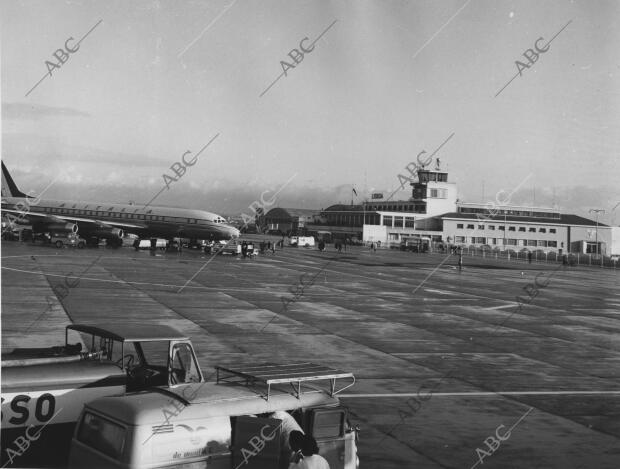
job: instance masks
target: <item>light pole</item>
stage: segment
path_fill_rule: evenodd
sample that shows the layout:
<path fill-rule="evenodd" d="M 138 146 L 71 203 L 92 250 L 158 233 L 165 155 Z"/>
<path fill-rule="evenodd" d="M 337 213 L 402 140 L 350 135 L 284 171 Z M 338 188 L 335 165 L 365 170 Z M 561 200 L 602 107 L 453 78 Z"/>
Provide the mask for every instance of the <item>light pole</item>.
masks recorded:
<path fill-rule="evenodd" d="M 599 213 L 605 213 L 605 209 L 591 209 L 590 208 L 589 213 L 596 213 L 596 232 L 595 236 L 596 252 L 597 256 L 599 255 L 598 234 L 598 219 Z"/>

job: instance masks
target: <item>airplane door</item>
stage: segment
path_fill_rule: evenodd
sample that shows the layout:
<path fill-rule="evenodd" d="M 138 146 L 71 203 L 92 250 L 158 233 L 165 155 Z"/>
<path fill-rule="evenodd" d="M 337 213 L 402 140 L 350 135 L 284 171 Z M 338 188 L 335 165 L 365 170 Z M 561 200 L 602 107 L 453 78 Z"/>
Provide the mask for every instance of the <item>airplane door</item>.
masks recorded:
<path fill-rule="evenodd" d="M 238 416 L 234 425 L 232 443 L 233 463 L 232 468 L 254 469 L 275 468 L 279 467 L 279 463 L 281 448 L 280 449 L 281 420 L 277 419 L 248 417 L 249 416 Z"/>

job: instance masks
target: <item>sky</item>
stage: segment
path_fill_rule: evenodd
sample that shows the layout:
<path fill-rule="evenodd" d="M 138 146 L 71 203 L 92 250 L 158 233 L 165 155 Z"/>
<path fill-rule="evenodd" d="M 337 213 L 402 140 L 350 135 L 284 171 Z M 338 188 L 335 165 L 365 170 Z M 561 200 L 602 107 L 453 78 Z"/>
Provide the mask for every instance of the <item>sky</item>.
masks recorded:
<path fill-rule="evenodd" d="M 590 208 L 606 209 L 602 222 L 620 224 L 620 53 L 620 4 L 616 1 L 517 1 L 465 0 L 419 1 L 255 1 L 251 0 L 169 1 L 4 0 L 0 5 L 2 158 L 21 189 L 53 198 L 146 203 L 164 187 L 164 174 L 175 176 L 170 167 L 203 151 L 185 173 L 157 196 L 155 205 L 185 206 L 228 214 L 243 212 L 266 191 L 278 192 L 277 206 L 322 209 L 334 203 L 361 202 L 373 192 L 390 193 L 400 185 L 398 177 L 420 152 L 431 153 L 451 136 L 436 155 L 458 189 L 460 201 L 492 202 L 499 191 L 514 192 L 511 202 L 559 207 L 565 212 L 587 216 Z M 529 60 L 522 55 L 537 45 L 542 49 L 553 38 L 548 50 Z M 52 55 L 66 45 L 75 53 L 60 52 L 64 64 Z M 396 194 L 395 199 L 410 197 L 409 189 Z"/>

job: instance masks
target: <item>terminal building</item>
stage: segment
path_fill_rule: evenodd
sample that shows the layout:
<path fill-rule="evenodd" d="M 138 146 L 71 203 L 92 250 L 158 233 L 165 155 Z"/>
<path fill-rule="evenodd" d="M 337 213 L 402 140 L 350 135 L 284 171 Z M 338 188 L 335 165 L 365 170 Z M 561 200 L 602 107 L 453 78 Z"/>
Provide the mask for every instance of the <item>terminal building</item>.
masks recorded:
<path fill-rule="evenodd" d="M 413 195 L 407 200 L 393 201 L 381 198 L 355 205 L 336 204 L 305 218 L 304 234 L 348 240 L 354 242 L 375 243 L 380 246 L 399 247 L 405 243 L 414 242 L 431 246 L 459 246 L 471 248 L 521 251 L 525 250 L 532 251 L 613 255 L 620 255 L 620 227 L 613 227 L 576 215 L 561 213 L 557 208 L 465 203 L 457 201 L 457 185 L 448 181 L 448 173 L 440 170 L 439 162 L 434 170 L 420 169 L 417 174 L 417 181 L 411 183 Z"/>

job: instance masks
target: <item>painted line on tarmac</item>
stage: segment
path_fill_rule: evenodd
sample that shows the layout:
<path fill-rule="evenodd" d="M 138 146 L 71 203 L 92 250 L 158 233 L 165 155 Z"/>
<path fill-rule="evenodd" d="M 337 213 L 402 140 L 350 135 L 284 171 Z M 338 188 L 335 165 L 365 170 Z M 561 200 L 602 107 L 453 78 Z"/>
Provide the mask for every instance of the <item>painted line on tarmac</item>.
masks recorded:
<path fill-rule="evenodd" d="M 460 293 L 458 292 L 454 292 L 450 291 L 433 289 L 429 288 L 425 288 L 424 291 L 433 293 L 437 293 L 443 295 L 450 295 L 452 296 L 457 295 Z"/>
<path fill-rule="evenodd" d="M 504 395 L 509 396 L 532 395 L 536 396 L 539 395 L 620 395 L 620 390 L 616 391 L 517 391 L 495 392 L 446 392 L 442 393 L 432 392 L 432 396 L 449 397 L 482 397 Z M 379 398 L 402 397 L 416 397 L 419 393 L 380 393 L 378 394 L 337 394 L 341 398 Z"/>
<path fill-rule="evenodd" d="M 482 309 L 486 310 L 494 310 L 508 308 L 512 307 L 518 303 L 514 302 L 512 304 L 496 306 L 484 308 Z"/>
<path fill-rule="evenodd" d="M 142 285 L 166 287 L 180 288 L 184 285 L 179 285 L 159 283 L 140 282 L 121 280 L 115 280 L 73 276 L 69 276 L 61 274 L 55 274 L 38 271 L 32 271 L 28 270 L 11 268 L 2 266 L 3 270 L 13 271 L 23 273 L 53 277 L 63 277 L 69 279 L 74 279 L 106 283 L 112 283 L 134 285 Z M 184 288 L 191 288 L 211 290 L 217 290 L 216 287 L 211 288 L 204 286 L 188 286 Z"/>

